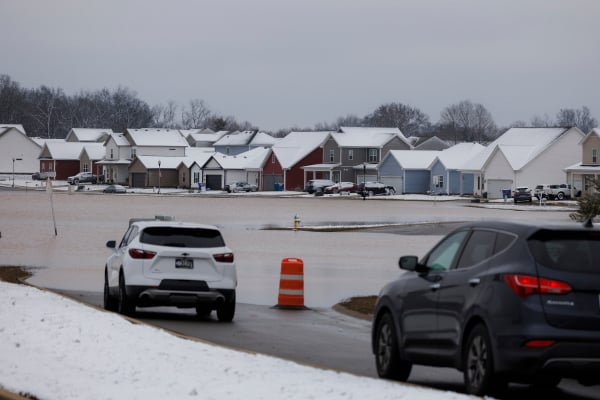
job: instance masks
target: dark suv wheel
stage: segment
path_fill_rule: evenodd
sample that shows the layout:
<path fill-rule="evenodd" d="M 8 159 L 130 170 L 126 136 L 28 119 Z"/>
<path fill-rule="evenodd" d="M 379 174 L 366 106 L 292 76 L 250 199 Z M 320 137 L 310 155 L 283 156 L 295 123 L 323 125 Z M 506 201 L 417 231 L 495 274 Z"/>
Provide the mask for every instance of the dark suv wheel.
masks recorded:
<path fill-rule="evenodd" d="M 505 390 L 507 386 L 506 382 L 494 375 L 493 360 L 493 351 L 487 330 L 484 325 L 480 324 L 474 327 L 471 331 L 468 338 L 463 357 L 464 377 L 464 381 L 467 393 L 478 396 L 482 396 L 486 394 L 495 394 L 500 393 Z"/>
<path fill-rule="evenodd" d="M 389 313 L 385 313 L 381 318 L 377 326 L 375 341 L 375 355 L 377 372 L 380 377 L 401 381 L 407 380 L 412 368 L 412 364 L 408 362 L 401 360 L 399 356 L 397 337 L 392 317 Z"/>

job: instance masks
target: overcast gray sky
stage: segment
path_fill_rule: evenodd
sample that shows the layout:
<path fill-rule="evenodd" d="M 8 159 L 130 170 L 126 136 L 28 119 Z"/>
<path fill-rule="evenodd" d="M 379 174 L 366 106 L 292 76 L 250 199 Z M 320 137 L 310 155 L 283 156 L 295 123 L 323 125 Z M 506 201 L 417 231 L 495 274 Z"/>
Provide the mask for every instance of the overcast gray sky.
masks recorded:
<path fill-rule="evenodd" d="M 29 89 L 43 84 L 64 89 L 66 93 L 124 86 L 137 92 L 139 97 L 154 106 L 172 100 L 182 105 L 195 98 L 203 99 L 214 112 L 252 123 L 265 130 L 293 127 L 311 127 L 320 122 L 333 122 L 338 117 L 353 113 L 361 118 L 383 103 L 399 102 L 418 107 L 436 123 L 444 107 L 466 99 L 485 105 L 500 126 L 546 114 L 553 118 L 559 109 L 589 107 L 593 116 L 600 120 L 600 0 L 119 0 L 0 0 L 0 74 L 5 74 Z"/>

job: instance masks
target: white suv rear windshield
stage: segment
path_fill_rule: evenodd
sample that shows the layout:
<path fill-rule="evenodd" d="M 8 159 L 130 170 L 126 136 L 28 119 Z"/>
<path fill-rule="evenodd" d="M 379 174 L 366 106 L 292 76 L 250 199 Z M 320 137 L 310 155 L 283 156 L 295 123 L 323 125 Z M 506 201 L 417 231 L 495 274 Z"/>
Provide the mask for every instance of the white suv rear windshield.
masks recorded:
<path fill-rule="evenodd" d="M 218 230 L 197 228 L 165 227 L 147 227 L 142 233 L 140 237 L 140 242 L 155 245 L 171 247 L 196 248 L 204 248 L 221 247 L 225 246 L 224 240 Z"/>

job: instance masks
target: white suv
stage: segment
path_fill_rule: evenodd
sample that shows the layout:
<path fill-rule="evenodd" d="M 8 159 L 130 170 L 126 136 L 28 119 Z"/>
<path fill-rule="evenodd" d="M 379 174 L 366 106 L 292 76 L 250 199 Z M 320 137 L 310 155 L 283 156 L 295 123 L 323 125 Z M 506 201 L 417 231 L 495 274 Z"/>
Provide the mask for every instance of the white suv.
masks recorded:
<path fill-rule="evenodd" d="M 131 219 L 130 224 L 119 245 L 113 240 L 107 242 L 106 246 L 113 249 L 113 254 L 106 260 L 104 286 L 104 308 L 127 315 L 133 315 L 136 307 L 171 306 L 182 308 L 195 308 L 199 316 L 207 317 L 215 308 L 219 321 L 231 322 L 235 313 L 237 278 L 233 252 L 227 247 L 219 230 L 216 226 L 172 221 L 168 219 L 139 220 Z"/>

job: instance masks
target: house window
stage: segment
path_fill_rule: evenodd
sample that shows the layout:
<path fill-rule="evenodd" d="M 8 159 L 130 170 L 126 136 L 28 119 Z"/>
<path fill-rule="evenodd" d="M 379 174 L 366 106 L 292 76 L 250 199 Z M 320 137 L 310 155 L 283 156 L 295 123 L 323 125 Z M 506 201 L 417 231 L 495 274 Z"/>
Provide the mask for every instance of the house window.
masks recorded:
<path fill-rule="evenodd" d="M 368 149 L 368 162 L 371 163 L 377 163 L 378 161 L 378 153 L 377 149 Z"/>
<path fill-rule="evenodd" d="M 335 153 L 334 149 L 330 149 L 329 152 L 329 160 L 330 162 L 334 162 L 335 158 Z"/>
<path fill-rule="evenodd" d="M 111 160 L 114 159 L 114 149 L 111 148 L 110 151 L 110 158 Z"/>
<path fill-rule="evenodd" d="M 136 156 L 136 150 L 137 149 L 133 148 L 131 150 L 131 159 L 134 159 Z"/>
<path fill-rule="evenodd" d="M 353 149 L 349 149 L 348 152 L 348 160 L 353 160 Z"/>
<path fill-rule="evenodd" d="M 597 149 L 593 148 L 595 149 L 592 149 L 592 162 L 593 164 L 597 164 Z"/>
<path fill-rule="evenodd" d="M 193 183 L 197 184 L 199 181 L 200 177 L 200 173 L 198 172 L 194 172 L 194 176 L 193 178 L 194 182 Z"/>
<path fill-rule="evenodd" d="M 272 154 L 272 163 L 275 164 L 276 162 L 276 158 L 274 154 Z"/>
<path fill-rule="evenodd" d="M 433 182 L 435 187 L 438 188 L 443 188 L 444 186 L 444 179 L 443 175 L 439 175 L 437 176 L 433 176 Z"/>
<path fill-rule="evenodd" d="M 85 163 L 84 165 L 83 163 L 82 172 L 89 172 L 89 167 L 87 163 Z"/>

